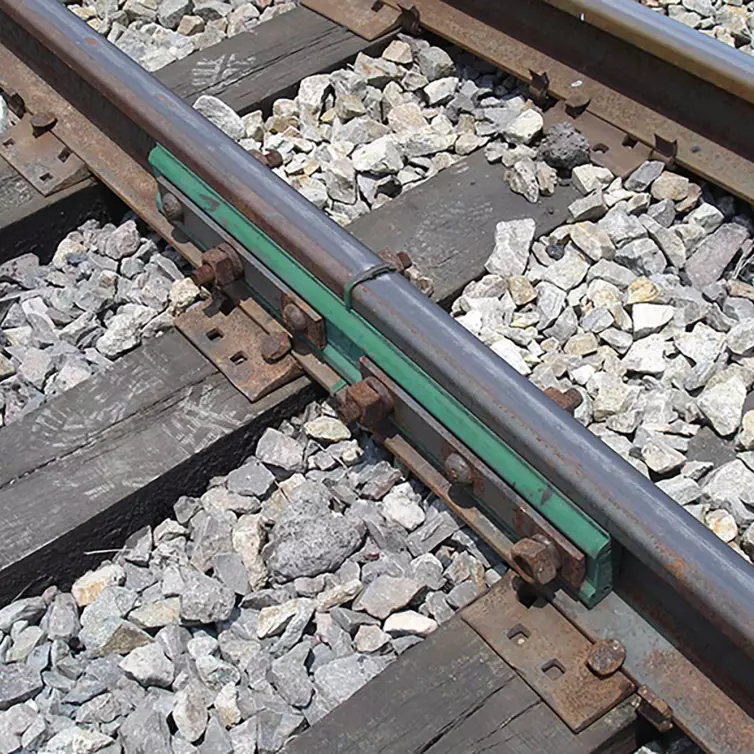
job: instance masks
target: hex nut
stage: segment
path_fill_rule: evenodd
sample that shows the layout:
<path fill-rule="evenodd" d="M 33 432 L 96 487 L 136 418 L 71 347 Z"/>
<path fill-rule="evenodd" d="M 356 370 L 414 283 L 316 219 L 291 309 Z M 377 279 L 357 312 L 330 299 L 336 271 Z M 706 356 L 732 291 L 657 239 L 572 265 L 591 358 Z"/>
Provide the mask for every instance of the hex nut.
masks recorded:
<path fill-rule="evenodd" d="M 560 564 L 555 547 L 548 539 L 536 534 L 534 538 L 523 538 L 516 542 L 511 549 L 511 555 L 514 563 L 524 580 L 534 584 L 545 585 L 554 580 L 557 575 Z"/>
<path fill-rule="evenodd" d="M 626 655 L 626 651 L 623 645 L 616 639 L 609 638 L 597 641 L 590 649 L 586 661 L 587 665 L 594 674 L 600 677 L 607 677 L 618 671 L 624 662 Z"/>

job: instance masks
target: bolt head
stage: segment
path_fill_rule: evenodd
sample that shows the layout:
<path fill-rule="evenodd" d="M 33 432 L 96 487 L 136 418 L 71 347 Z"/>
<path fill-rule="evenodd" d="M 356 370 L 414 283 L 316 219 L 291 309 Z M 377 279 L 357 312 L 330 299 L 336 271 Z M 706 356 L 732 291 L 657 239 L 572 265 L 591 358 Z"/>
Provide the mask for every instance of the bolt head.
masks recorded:
<path fill-rule="evenodd" d="M 589 651 L 586 661 L 589 668 L 596 675 L 600 677 L 607 677 L 618 671 L 624 662 L 626 655 L 625 647 L 616 639 L 603 639 L 595 643 Z"/>
<path fill-rule="evenodd" d="M 267 165 L 270 169 L 274 169 L 282 166 L 284 161 L 282 156 L 280 152 L 274 149 L 270 149 L 265 152 L 264 157 Z"/>
<path fill-rule="evenodd" d="M 514 544 L 511 550 L 511 555 L 514 562 L 523 578 L 530 583 L 545 585 L 554 580 L 557 575 L 559 565 L 555 550 L 551 543 L 531 538 L 522 538 Z"/>
<path fill-rule="evenodd" d="M 57 117 L 50 112 L 40 112 L 33 115 L 30 120 L 30 123 L 34 134 L 39 135 L 53 128 L 57 122 Z"/>
<path fill-rule="evenodd" d="M 214 283 L 215 277 L 215 272 L 212 266 L 206 263 L 204 263 L 194 270 L 191 275 L 191 279 L 197 287 L 201 288 L 202 287 L 209 288 Z"/>
<path fill-rule="evenodd" d="M 302 334 L 307 331 L 308 323 L 306 316 L 299 306 L 293 303 L 287 303 L 283 310 L 283 319 L 287 327 L 295 334 Z"/>
<path fill-rule="evenodd" d="M 183 208 L 179 200 L 172 193 L 166 193 L 161 196 L 162 215 L 170 222 L 174 223 L 182 219 L 183 215 Z"/>
<path fill-rule="evenodd" d="M 473 481 L 472 471 L 466 460 L 460 454 L 452 453 L 446 457 L 444 464 L 444 468 L 447 475 L 452 482 L 463 485 L 470 485 Z"/>

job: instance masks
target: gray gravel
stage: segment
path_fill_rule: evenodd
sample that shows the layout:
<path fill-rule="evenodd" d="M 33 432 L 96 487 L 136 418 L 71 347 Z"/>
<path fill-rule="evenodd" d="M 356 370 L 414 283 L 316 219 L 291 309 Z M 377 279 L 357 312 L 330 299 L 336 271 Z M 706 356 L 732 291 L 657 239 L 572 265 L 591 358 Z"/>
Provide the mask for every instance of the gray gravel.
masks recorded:
<path fill-rule="evenodd" d="M 540 388 L 578 389 L 583 399 L 575 417 L 750 562 L 754 547 L 754 401 L 749 397 L 754 379 L 754 292 L 751 264 L 754 228 L 750 206 L 650 161 L 622 181 L 607 170 L 587 163 L 573 168 L 569 178 L 584 196 L 570 205 L 571 222 L 537 239 L 533 220 L 500 221 L 483 278 L 470 284 L 451 307 L 456 320 Z M 561 155 L 544 154 L 546 160 L 557 163 Z M 703 445 L 717 448 L 711 457 Z"/>
<path fill-rule="evenodd" d="M 250 31 L 261 23 L 297 7 L 295 0 L 86 0 L 80 3 L 70 0 L 60 0 L 73 12 L 147 70 L 155 71 L 198 50 L 202 50 L 245 31 Z"/>
<path fill-rule="evenodd" d="M 73 387 L 106 368 L 116 359 L 172 326 L 172 318 L 196 301 L 201 293 L 185 275 L 187 265 L 153 233 L 142 235 L 133 219 L 126 218 L 119 226 L 109 225 L 102 227 L 95 221 L 89 221 L 62 240 L 50 265 L 41 265 L 31 253 L 0 265 L 0 426 L 13 422 L 48 399 Z"/>
<path fill-rule="evenodd" d="M 174 518 L 135 533 L 123 549 L 75 582 L 70 592 L 50 588 L 40 597 L 23 598 L 0 610 L 0 731 L 0 752 L 51 752 L 276 752 L 291 737 L 326 714 L 498 579 L 505 569 L 487 547 L 416 481 L 407 479 L 365 434 L 351 435 L 327 405 L 311 404 L 303 414 L 263 433 L 253 456 L 226 477 L 213 479 L 202 498 L 177 500 Z"/>
<path fill-rule="evenodd" d="M 754 28 L 754 1 L 750 0 L 638 0 L 644 5 L 727 45 L 749 55 L 754 55 L 754 46 L 752 46 L 752 35 Z"/>

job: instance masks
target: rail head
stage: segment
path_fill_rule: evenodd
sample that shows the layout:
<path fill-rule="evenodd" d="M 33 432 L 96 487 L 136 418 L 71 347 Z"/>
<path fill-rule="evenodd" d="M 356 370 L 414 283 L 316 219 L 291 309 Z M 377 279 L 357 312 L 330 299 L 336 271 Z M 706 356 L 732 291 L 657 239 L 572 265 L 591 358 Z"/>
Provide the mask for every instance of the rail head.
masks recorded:
<path fill-rule="evenodd" d="M 754 57 L 749 56 L 649 8 L 634 0 L 543 0 L 549 4 L 634 45 L 754 105 Z"/>

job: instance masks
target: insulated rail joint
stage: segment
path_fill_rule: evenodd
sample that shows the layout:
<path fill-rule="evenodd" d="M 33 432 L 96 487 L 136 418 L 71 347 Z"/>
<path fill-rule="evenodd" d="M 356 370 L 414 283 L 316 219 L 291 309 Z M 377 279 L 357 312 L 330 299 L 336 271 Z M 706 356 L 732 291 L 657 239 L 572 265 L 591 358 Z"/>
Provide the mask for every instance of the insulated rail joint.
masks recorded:
<path fill-rule="evenodd" d="M 307 328 L 291 333 L 350 386 L 361 385 L 363 378 L 380 379 L 399 407 L 390 418 L 406 439 L 430 458 L 435 467 L 442 468 L 450 452 L 461 454 L 474 470 L 476 480 L 470 501 L 491 513 L 496 523 L 517 539 L 538 536 L 537 549 L 547 549 L 557 561 L 561 582 L 587 606 L 595 605 L 610 592 L 617 555 L 613 538 L 469 411 L 353 308 L 304 268 L 250 220 L 221 197 L 165 148 L 157 145 L 149 155 L 161 194 L 156 203 L 162 207 L 167 193 L 182 206 L 179 213 L 172 207 L 176 228 L 202 249 L 216 245 L 218 237 L 230 239 L 245 261 L 245 282 L 252 298 L 284 327 L 290 327 L 290 317 L 286 318 L 286 302 L 293 296 L 324 320 L 326 337 L 317 342 L 309 338 Z M 522 575 L 536 581 L 534 553 L 502 553 Z M 381 274 L 398 274 L 387 270 Z"/>

